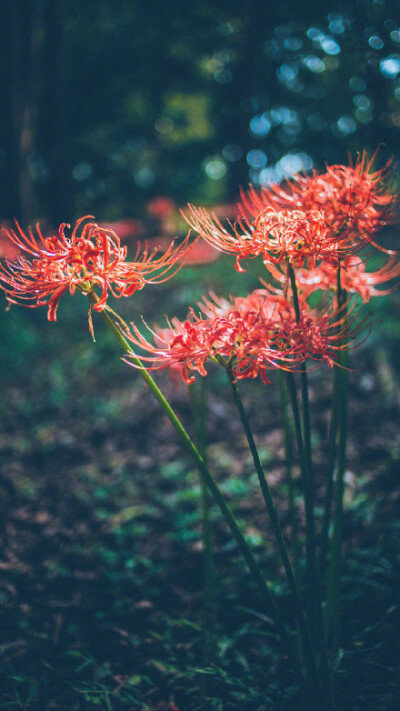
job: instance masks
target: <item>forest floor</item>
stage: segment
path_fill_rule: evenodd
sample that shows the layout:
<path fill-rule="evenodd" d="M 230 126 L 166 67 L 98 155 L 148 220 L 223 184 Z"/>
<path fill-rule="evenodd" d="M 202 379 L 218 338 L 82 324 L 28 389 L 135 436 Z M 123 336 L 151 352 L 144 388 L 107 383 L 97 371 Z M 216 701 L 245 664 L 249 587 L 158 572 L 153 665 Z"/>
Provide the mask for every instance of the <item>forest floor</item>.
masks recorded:
<path fill-rule="evenodd" d="M 216 639 L 212 662 L 204 666 L 201 635 L 203 570 L 199 477 L 166 419 L 134 370 L 119 362 L 116 349 L 98 318 L 95 323 L 97 345 L 90 343 L 81 309 L 64 305 L 56 325 L 45 322 L 45 313 L 18 311 L 1 315 L 4 341 L 0 363 L 3 395 L 0 426 L 1 577 L 0 596 L 0 709 L 81 711 L 85 709 L 181 711 L 240 709 L 296 711 L 299 707 L 295 681 L 269 618 L 221 515 L 213 505 L 212 520 L 216 591 Z M 338 671 L 338 710 L 343 711 L 388 711 L 400 708 L 400 485 L 400 393 L 398 369 L 399 332 L 395 320 L 399 302 L 390 302 L 391 327 L 386 327 L 384 342 L 378 335 L 351 355 L 348 462 L 346 472 L 342 615 L 343 652 Z M 223 372 L 212 372 L 208 381 L 208 461 L 286 615 L 291 619 L 291 606 L 254 469 Z M 242 392 L 286 537 L 290 540 L 285 460 L 277 383 L 267 387 L 257 382 L 243 383 Z M 321 516 L 332 371 L 324 366 L 310 374 L 317 515 Z M 166 375 L 157 378 L 189 429 L 193 429 L 187 386 L 174 384 Z M 297 482 L 297 512 L 303 541 L 301 490 Z M 173 304 L 172 292 L 165 289 L 165 299 Z"/>

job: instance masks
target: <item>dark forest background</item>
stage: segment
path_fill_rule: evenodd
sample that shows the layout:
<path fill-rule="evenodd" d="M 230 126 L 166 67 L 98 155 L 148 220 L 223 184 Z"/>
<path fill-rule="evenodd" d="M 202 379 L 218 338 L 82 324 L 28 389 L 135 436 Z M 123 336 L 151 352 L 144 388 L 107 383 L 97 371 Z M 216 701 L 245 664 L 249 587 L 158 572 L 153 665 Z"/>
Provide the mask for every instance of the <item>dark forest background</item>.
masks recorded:
<path fill-rule="evenodd" d="M 78 0 L 5 0 L 0 7 L 1 96 L 0 137 L 0 214 L 3 219 L 18 218 L 25 224 L 42 217 L 54 224 L 90 212 L 100 219 L 113 220 L 142 214 L 144 204 L 157 195 L 169 196 L 182 205 L 188 200 L 208 203 L 236 199 L 239 184 L 268 182 L 326 162 L 346 162 L 349 150 L 353 156 L 362 148 L 372 151 L 382 142 L 381 160 L 398 151 L 400 122 L 400 12 L 397 0 L 364 0 L 326 3 L 256 0 L 250 2 L 203 0 L 194 4 L 183 0 L 104 0 L 82 2 Z"/>

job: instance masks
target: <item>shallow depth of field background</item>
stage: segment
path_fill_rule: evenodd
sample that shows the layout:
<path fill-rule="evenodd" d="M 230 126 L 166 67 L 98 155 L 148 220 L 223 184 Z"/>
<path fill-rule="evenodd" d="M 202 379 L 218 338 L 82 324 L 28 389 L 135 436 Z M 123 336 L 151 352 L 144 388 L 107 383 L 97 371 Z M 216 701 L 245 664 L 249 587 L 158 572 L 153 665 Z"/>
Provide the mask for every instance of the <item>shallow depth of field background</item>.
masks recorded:
<path fill-rule="evenodd" d="M 215 207 L 219 215 L 231 215 L 241 186 L 269 184 L 329 163 L 345 163 L 364 149 L 378 151 L 377 166 L 400 156 L 400 9 L 397 1 L 365 0 L 337 3 L 202 0 L 194 4 L 183 0 L 96 0 L 16 0 L 1 6 L 0 222 L 7 225 L 16 217 L 24 227 L 39 220 L 46 230 L 88 214 L 115 227 L 133 255 L 138 240 L 166 245 L 165 238 L 187 232 L 178 210 L 189 202 Z M 202 706 L 197 691 L 200 684 L 202 559 L 197 476 L 168 425 L 132 370 L 123 363 L 100 318 L 95 318 L 96 344 L 87 331 L 87 302 L 79 295 L 62 297 L 56 325 L 47 323 L 45 309 L 0 311 L 0 414 L 0 533 L 2 545 L 0 601 L 1 709 L 126 709 L 203 709 L 295 709 L 291 673 L 280 659 L 279 646 L 232 541 L 217 512 L 213 512 L 217 575 L 218 654 L 212 677 L 213 706 Z M 373 326 L 370 338 L 351 355 L 351 399 L 344 586 L 345 653 L 341 673 L 342 711 L 386 711 L 399 708 L 399 591 L 400 349 L 399 296 L 396 292 L 365 307 Z M 209 462 L 284 606 L 287 598 L 251 464 L 222 374 L 211 371 L 209 383 Z M 111 304 L 129 321 L 143 314 L 150 324 L 185 312 L 205 291 L 237 295 L 257 287 L 263 264 L 252 262 L 245 275 L 237 275 L 228 256 L 212 261 L 209 251 L 163 286 L 150 286 L 135 297 Z M 284 526 L 287 518 L 277 387 L 251 382 L 242 387 Z M 331 372 L 325 367 L 311 376 L 317 472 L 323 477 Z M 185 387 L 160 376 L 159 380 L 190 430 L 192 417 Z M 393 226 L 382 235 L 384 245 L 398 247 L 399 229 Z M 0 256 L 9 249 L 0 232 Z"/>

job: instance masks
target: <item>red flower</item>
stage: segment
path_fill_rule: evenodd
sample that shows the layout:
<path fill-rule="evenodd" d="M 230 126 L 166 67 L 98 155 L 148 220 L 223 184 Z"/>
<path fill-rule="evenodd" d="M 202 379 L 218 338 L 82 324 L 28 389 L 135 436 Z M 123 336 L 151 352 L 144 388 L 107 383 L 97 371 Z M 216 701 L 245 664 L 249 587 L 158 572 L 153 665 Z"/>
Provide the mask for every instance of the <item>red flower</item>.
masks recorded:
<path fill-rule="evenodd" d="M 272 369 L 297 370 L 308 357 L 319 362 L 327 361 L 330 366 L 334 363 L 337 351 L 350 345 L 358 330 L 351 330 L 338 311 L 332 311 L 322 314 L 312 311 L 305 306 L 299 324 L 290 304 L 281 297 L 276 297 L 264 290 L 259 290 L 248 297 L 227 301 L 214 296 L 206 297 L 199 306 L 205 318 L 191 310 L 188 320 L 181 322 L 175 318 L 166 329 L 150 330 L 156 343 L 152 343 L 134 326 L 126 335 L 129 340 L 148 355 L 141 356 L 141 360 L 148 363 L 151 369 L 171 368 L 180 374 L 185 383 L 193 383 L 196 372 L 206 376 L 206 361 L 211 359 L 231 369 L 237 379 L 260 377 L 265 384 L 269 384 L 268 371 Z"/>
<path fill-rule="evenodd" d="M 367 271 L 367 262 L 357 255 L 350 255 L 342 260 L 340 273 L 341 287 L 344 291 L 350 294 L 358 294 L 365 304 L 373 297 L 386 295 L 397 289 L 397 283 L 382 289 L 376 287 L 392 281 L 400 276 L 400 261 L 395 255 L 389 256 L 386 263 L 380 268 L 375 271 Z M 318 290 L 330 290 L 335 291 L 337 287 L 337 271 L 330 268 L 323 262 L 313 268 L 296 269 L 296 281 L 298 289 L 303 299 L 307 299 L 311 294 Z M 280 268 L 271 266 L 269 270 L 273 277 L 283 284 L 286 280 L 286 272 L 280 270 Z"/>
<path fill-rule="evenodd" d="M 146 249 L 139 257 L 139 246 L 134 261 L 126 262 L 127 248 L 121 247 L 119 238 L 112 229 L 99 227 L 95 222 L 83 222 L 94 218 L 86 216 L 78 220 L 70 235 L 66 232 L 71 228 L 66 224 L 60 225 L 58 233 L 47 237 L 43 236 L 37 224 L 37 238 L 30 227 L 26 235 L 16 222 L 16 230 L 6 229 L 7 235 L 21 252 L 17 261 L 0 265 L 0 286 L 5 290 L 9 303 L 18 303 L 32 307 L 48 306 L 48 320 L 55 321 L 58 303 L 68 289 L 72 295 L 76 288 L 89 295 L 97 285 L 101 288 L 100 300 L 92 307 L 99 312 L 105 307 L 109 293 L 116 297 L 129 296 L 144 287 L 146 283 L 164 281 L 173 269 L 178 270 L 177 262 L 183 258 L 189 249 L 188 237 L 176 248 L 171 244 L 163 255 L 156 256 L 157 249 L 150 252 Z"/>
<path fill-rule="evenodd" d="M 392 159 L 380 170 L 372 170 L 377 153 L 369 160 L 365 151 L 352 166 L 339 165 L 327 166 L 325 174 L 318 174 L 315 170 L 311 176 L 299 175 L 283 185 L 273 185 L 258 192 L 251 186 L 248 193 L 242 193 L 241 213 L 248 219 L 254 217 L 267 208 L 310 211 L 319 211 L 323 217 L 325 224 L 337 239 L 351 241 L 353 248 L 360 244 L 373 243 L 372 235 L 388 222 L 397 206 L 396 198 L 390 191 L 390 180 L 392 172 Z"/>
<path fill-rule="evenodd" d="M 331 231 L 327 229 L 325 221 L 321 213 L 315 210 L 307 213 L 302 210 L 276 210 L 268 206 L 257 213 L 253 220 L 242 218 L 233 223 L 228 222 L 230 231 L 224 228 L 214 214 L 210 214 L 204 209 L 189 205 L 190 215 L 186 217 L 188 224 L 208 242 L 220 251 L 237 255 L 235 269 L 243 272 L 240 263 L 243 258 L 254 258 L 261 255 L 265 264 L 277 264 L 288 258 L 293 264 L 302 265 L 307 258 L 313 263 L 318 259 L 323 259 L 336 266 L 343 251 L 341 246 Z"/>
<path fill-rule="evenodd" d="M 338 242 L 327 229 L 322 218 L 321 212 L 315 210 L 307 212 L 296 210 L 282 210 L 277 212 L 272 208 L 267 208 L 256 217 L 254 224 L 253 240 L 261 242 L 264 246 L 262 254 L 265 263 L 280 263 L 287 257 L 291 263 L 300 266 L 308 259 L 308 263 L 314 264 L 317 259 L 321 259 L 336 266 L 342 250 Z"/>

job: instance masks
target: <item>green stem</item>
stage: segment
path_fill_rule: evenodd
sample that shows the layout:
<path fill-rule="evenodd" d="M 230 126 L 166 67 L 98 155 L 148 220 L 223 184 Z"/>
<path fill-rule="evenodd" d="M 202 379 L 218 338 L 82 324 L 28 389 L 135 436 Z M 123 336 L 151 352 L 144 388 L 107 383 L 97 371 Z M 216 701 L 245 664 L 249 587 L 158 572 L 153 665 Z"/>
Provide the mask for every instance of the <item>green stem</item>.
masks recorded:
<path fill-rule="evenodd" d="M 290 636 L 285 625 L 275 598 L 271 592 L 230 508 L 226 502 L 216 482 L 206 466 L 204 461 L 182 424 L 158 387 L 140 361 L 132 351 L 127 341 L 119 329 L 108 315 L 104 308 L 101 315 L 107 326 L 118 342 L 124 353 L 128 353 L 130 359 L 168 418 L 189 453 L 203 476 L 208 488 L 212 495 L 228 525 L 240 551 L 243 556 L 261 595 L 272 615 L 278 632 L 296 673 L 301 690 L 306 699 L 315 695 L 312 688 L 307 685 L 296 653 Z M 91 297 L 96 304 L 98 297 L 92 292 Z M 311 711 L 317 707 L 309 706 Z"/>
<path fill-rule="evenodd" d="M 327 619 L 329 625 L 332 659 L 334 665 L 338 654 L 340 643 L 340 596 L 342 545 L 343 529 L 343 511 L 344 481 L 346 462 L 348 416 L 348 351 L 344 350 L 339 352 L 337 372 L 338 425 L 339 431 L 337 475 L 335 485 L 335 493 L 332 540 L 331 545 L 331 553 L 328 582 L 327 607 Z M 346 293 L 341 287 L 341 267 L 339 266 L 337 273 L 337 303 L 338 309 L 342 309 L 343 320 L 346 316 Z"/>
<path fill-rule="evenodd" d="M 332 509 L 334 490 L 334 476 L 336 456 L 336 443 L 338 428 L 339 390 L 339 375 L 340 369 L 334 365 L 333 380 L 333 393 L 332 410 L 329 434 L 327 479 L 326 486 L 324 510 L 321 533 L 321 540 L 319 560 L 319 570 L 321 583 L 325 580 L 327 564 L 329 537 L 329 531 L 331 523 Z"/>
<path fill-rule="evenodd" d="M 300 558 L 299 549 L 299 534 L 295 503 L 295 492 L 293 476 L 293 460 L 291 424 L 289 420 L 287 404 L 287 399 L 286 384 L 283 371 L 279 369 L 278 374 L 279 389 L 284 439 L 284 444 L 286 463 L 288 485 L 289 517 L 291 525 L 291 537 L 293 552 L 294 571 L 297 582 L 299 578 L 299 562 Z"/>
<path fill-rule="evenodd" d="M 311 497 L 311 508 L 314 512 L 314 487 L 312 463 L 311 450 L 311 438 L 310 415 L 308 388 L 308 380 L 306 371 L 302 369 L 300 374 L 301 382 L 302 403 L 303 413 L 303 427 L 304 437 L 305 455 L 307 459 L 307 463 L 309 472 L 309 493 Z M 314 517 L 313 515 L 312 525 L 314 529 Z"/>
<path fill-rule="evenodd" d="M 324 702 L 324 696 L 322 691 L 311 640 L 304 616 L 303 611 L 292 568 L 276 511 L 268 483 L 260 460 L 246 412 L 242 402 L 239 390 L 231 369 L 227 368 L 227 374 L 232 390 L 235 404 L 238 410 L 247 439 L 257 473 L 261 489 L 270 518 L 281 556 L 293 602 L 295 615 L 301 635 L 304 648 L 309 682 L 317 691 L 324 708 L 328 708 Z"/>
<path fill-rule="evenodd" d="M 315 540 L 314 513 L 312 506 L 313 497 L 310 494 L 310 481 L 308 461 L 304 448 L 301 421 L 296 388 L 293 373 L 287 373 L 287 383 L 292 409 L 295 431 L 304 495 L 306 527 L 306 557 L 307 579 L 307 592 L 309 615 L 312 627 L 313 639 L 316 639 L 318 634 L 317 623 L 318 614 L 317 610 L 316 585 Z"/>
<path fill-rule="evenodd" d="M 302 422 L 303 426 L 303 447 L 305 462 L 305 469 L 307 481 L 307 485 L 306 489 L 308 501 L 308 507 L 309 519 L 308 524 L 313 543 L 315 546 L 314 501 L 314 487 L 312 469 L 311 446 L 311 436 L 310 417 L 307 374 L 304 366 L 300 370 L 301 380 L 302 406 L 303 414 Z M 296 320 L 298 325 L 301 319 L 301 315 L 298 297 L 298 293 L 295 275 L 292 265 L 288 261 L 288 271 L 291 284 Z"/>
<path fill-rule="evenodd" d="M 203 663 L 206 667 L 213 661 L 215 645 L 215 579 L 210 512 L 210 498 L 204 476 L 199 472 L 202 524 L 202 531 L 204 555 L 204 586 L 203 615 Z M 198 444 L 198 449 L 205 463 L 206 461 L 206 443 L 207 403 L 206 382 L 203 377 L 200 382 L 200 404 L 198 404 L 196 396 L 196 383 L 189 385 L 189 391 L 195 430 L 195 440 Z M 205 685 L 206 677 L 203 678 L 204 687 L 203 691 L 206 692 Z"/>
<path fill-rule="evenodd" d="M 339 388 L 340 399 L 339 406 L 339 424 L 338 462 L 335 489 L 333 528 L 329 574 L 327 602 L 327 616 L 329 623 L 332 659 L 334 665 L 339 650 L 340 642 L 340 589 L 343 525 L 343 511 L 344 479 L 346 463 L 348 404 L 348 372 L 344 368 L 339 374 L 340 383 Z M 342 352 L 339 357 L 339 363 L 346 368 L 348 352 Z"/>
<path fill-rule="evenodd" d="M 329 689 L 329 675 L 324 624 L 322 610 L 322 600 L 320 583 L 316 560 L 316 543 L 314 509 L 314 487 L 311 446 L 311 431 L 308 389 L 308 380 L 305 365 L 303 365 L 300 374 L 301 379 L 303 439 L 302 443 L 298 439 L 301 450 L 300 458 L 302 475 L 304 484 L 306 523 L 307 570 L 310 619 L 313 639 L 318 652 L 325 688 Z M 297 324 L 301 322 L 301 316 L 295 272 L 289 260 L 287 265 L 291 286 Z M 293 378 L 289 378 L 290 382 L 292 402 L 297 401 Z M 299 423 L 298 430 L 302 431 Z"/>
<path fill-rule="evenodd" d="M 293 375 L 292 373 L 287 373 L 287 380 L 288 390 L 291 402 L 298 451 L 304 492 L 305 509 L 306 517 L 306 549 L 307 571 L 309 594 L 309 600 L 314 599 L 315 583 L 314 571 L 315 565 L 315 533 L 313 523 L 313 511 L 311 508 L 311 503 L 312 499 L 309 494 L 310 484 L 309 480 L 308 461 L 305 452 L 303 440 L 300 415 L 296 388 Z"/>

